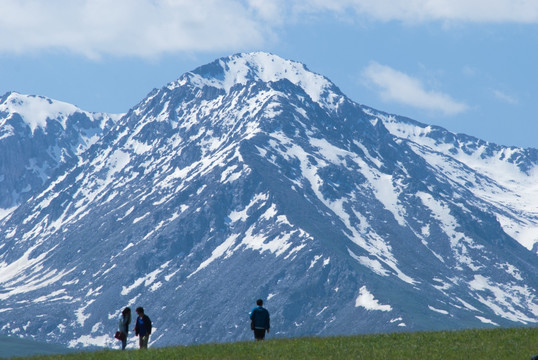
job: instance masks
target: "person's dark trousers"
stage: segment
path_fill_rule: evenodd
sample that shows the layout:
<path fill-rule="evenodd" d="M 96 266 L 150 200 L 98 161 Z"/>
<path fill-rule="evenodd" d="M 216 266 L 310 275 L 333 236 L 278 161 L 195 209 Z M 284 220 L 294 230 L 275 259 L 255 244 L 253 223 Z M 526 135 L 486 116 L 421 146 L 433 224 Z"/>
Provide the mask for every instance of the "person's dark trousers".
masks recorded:
<path fill-rule="evenodd" d="M 148 347 L 148 345 L 149 335 L 141 336 L 140 334 L 139 339 L 139 345 L 140 349 L 147 349 Z"/>
<path fill-rule="evenodd" d="M 265 336 L 266 329 L 254 329 L 254 336 L 256 340 L 264 340 Z"/>

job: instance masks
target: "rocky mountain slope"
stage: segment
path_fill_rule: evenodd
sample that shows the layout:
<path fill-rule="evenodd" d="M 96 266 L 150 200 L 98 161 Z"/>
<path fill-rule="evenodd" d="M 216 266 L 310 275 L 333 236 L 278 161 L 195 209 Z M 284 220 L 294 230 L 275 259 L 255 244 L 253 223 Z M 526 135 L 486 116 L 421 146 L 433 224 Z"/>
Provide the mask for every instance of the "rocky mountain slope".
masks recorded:
<path fill-rule="evenodd" d="M 501 326 L 535 325 L 538 320 L 538 275 L 532 230 L 537 227 L 536 186 L 536 150 L 508 149 L 371 109 L 351 101 L 329 80 L 308 70 L 304 65 L 262 52 L 230 56 L 200 67 L 150 94 L 113 125 L 104 135 L 47 183 L 45 187 L 0 222 L 0 297 L 3 304 L 1 332 L 78 346 L 112 346 L 117 317 L 124 306 L 144 306 L 155 327 L 151 346 L 251 339 L 247 314 L 258 297 L 264 298 L 272 316 L 272 336 L 321 335 Z"/>
<path fill-rule="evenodd" d="M 11 91 L 0 98 L 0 217 L 4 216 L 39 190 L 58 168 L 73 159 L 77 161 L 78 156 L 99 139 L 103 133 L 120 116 L 114 115 L 91 113 L 83 111 L 72 105 L 43 97 L 22 95 Z"/>

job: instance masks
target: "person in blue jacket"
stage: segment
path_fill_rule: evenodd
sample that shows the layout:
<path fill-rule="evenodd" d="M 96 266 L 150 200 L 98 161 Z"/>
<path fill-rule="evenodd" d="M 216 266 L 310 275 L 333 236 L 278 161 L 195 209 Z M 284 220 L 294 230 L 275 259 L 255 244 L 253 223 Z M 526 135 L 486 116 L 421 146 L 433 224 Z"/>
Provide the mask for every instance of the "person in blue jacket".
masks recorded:
<path fill-rule="evenodd" d="M 152 329 L 152 324 L 150 319 L 144 312 L 144 310 L 141 306 L 136 309 L 138 316 L 135 327 L 135 332 L 136 336 L 139 336 L 139 343 L 140 349 L 147 349 L 148 345 L 149 337 L 151 333 Z"/>
<path fill-rule="evenodd" d="M 263 306 L 263 300 L 259 298 L 256 302 L 257 306 L 253 308 L 250 314 L 251 324 L 251 328 L 254 332 L 254 336 L 256 341 L 264 340 L 266 331 L 268 334 L 270 330 L 270 316 L 268 311 Z"/>

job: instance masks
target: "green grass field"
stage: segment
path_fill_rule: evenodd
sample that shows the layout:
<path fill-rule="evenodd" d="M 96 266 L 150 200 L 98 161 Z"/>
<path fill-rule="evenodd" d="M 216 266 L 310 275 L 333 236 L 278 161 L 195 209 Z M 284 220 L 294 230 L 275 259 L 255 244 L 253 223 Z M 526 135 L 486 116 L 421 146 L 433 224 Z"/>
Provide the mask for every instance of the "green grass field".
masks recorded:
<path fill-rule="evenodd" d="M 74 360 L 152 360 L 191 359 L 292 359 L 296 360 L 305 359 L 416 359 L 441 360 L 451 359 L 458 360 L 469 359 L 530 360 L 532 356 L 538 354 L 538 328 L 519 328 L 512 329 L 476 330 L 403 333 L 319 338 L 276 339 L 263 342 L 248 342 L 171 347 L 124 351 L 114 350 L 77 353 L 53 356 L 42 356 L 27 358 L 45 360 L 57 359 Z"/>

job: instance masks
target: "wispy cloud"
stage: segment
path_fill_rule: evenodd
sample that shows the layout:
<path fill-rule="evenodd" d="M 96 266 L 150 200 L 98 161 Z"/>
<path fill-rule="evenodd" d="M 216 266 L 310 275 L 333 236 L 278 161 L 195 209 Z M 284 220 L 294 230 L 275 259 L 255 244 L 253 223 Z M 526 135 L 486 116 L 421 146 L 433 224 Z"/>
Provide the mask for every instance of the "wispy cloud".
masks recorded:
<path fill-rule="evenodd" d="M 495 97 L 500 100 L 509 104 L 514 105 L 518 104 L 518 99 L 515 97 L 499 90 L 493 89 L 492 92 Z"/>
<path fill-rule="evenodd" d="M 534 23 L 538 23 L 538 2 L 534 0 L 412 0 L 333 0 L 329 1 L 323 0 L 295 0 L 295 6 L 303 11 L 317 12 L 325 10 L 342 13 L 351 11 L 361 15 L 365 15 L 371 18 L 384 21 L 424 22 L 435 21 L 491 22 Z"/>
<path fill-rule="evenodd" d="M 362 71 L 362 75 L 366 83 L 376 89 L 383 100 L 389 102 L 394 102 L 422 109 L 441 112 L 446 115 L 454 115 L 466 111 L 468 106 L 451 98 L 449 95 L 433 90 L 427 90 L 421 81 L 406 74 L 389 67 L 374 62 Z"/>
<path fill-rule="evenodd" d="M 531 0 L 299 0 L 106 0 L 0 0 L 0 53 L 26 53 L 53 49 L 72 52 L 94 59 L 109 55 L 120 56 L 154 57 L 167 53 L 232 50 L 239 51 L 244 48 L 263 47 L 273 40 L 278 41 L 277 34 L 282 26 L 299 21 L 307 14 L 315 14 L 323 16 L 347 16 L 353 18 L 364 18 L 376 21 L 399 21 L 411 23 L 434 21 L 495 22 L 538 23 L 538 1 Z"/>

